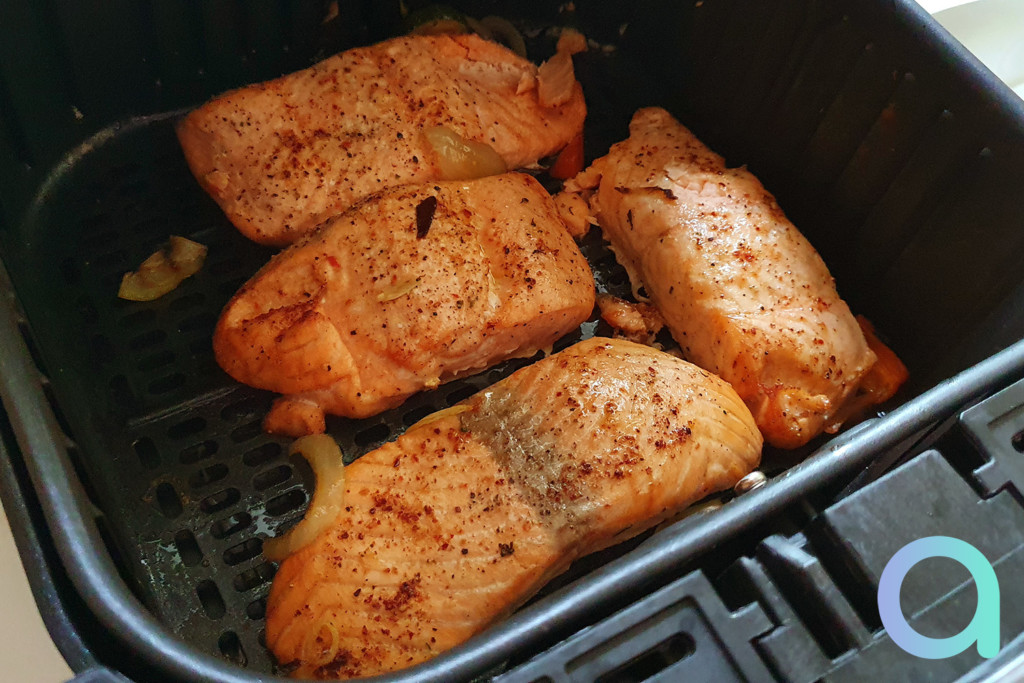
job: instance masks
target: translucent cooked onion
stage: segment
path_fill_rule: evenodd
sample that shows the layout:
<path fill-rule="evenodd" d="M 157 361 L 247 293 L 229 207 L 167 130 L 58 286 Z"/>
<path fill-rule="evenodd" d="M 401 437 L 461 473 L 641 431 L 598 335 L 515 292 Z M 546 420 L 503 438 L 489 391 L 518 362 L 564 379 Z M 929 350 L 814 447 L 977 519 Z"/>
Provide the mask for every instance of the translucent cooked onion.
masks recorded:
<path fill-rule="evenodd" d="M 457 404 L 448 408 L 438 411 L 427 416 L 417 422 L 408 428 L 407 432 L 430 425 L 447 417 L 460 414 L 471 410 L 470 405 L 461 404 Z"/>
<path fill-rule="evenodd" d="M 207 252 L 207 247 L 201 244 L 179 236 L 170 236 L 168 248 L 170 261 L 183 279 L 192 276 L 202 268 Z"/>
<path fill-rule="evenodd" d="M 417 287 L 420 281 L 420 277 L 414 280 L 389 287 L 377 295 L 377 302 L 386 302 L 395 300 L 407 294 Z"/>
<path fill-rule="evenodd" d="M 318 628 L 312 629 L 307 633 L 305 647 L 306 659 L 315 666 L 324 666 L 335 660 L 340 646 L 339 632 L 332 620 L 333 614 L 321 619 Z M 323 637 L 326 630 L 326 639 Z"/>
<path fill-rule="evenodd" d="M 312 500 L 302 521 L 285 534 L 265 541 L 263 545 L 263 554 L 268 559 L 279 562 L 307 545 L 334 522 L 343 506 L 345 478 L 342 452 L 333 438 L 325 434 L 316 434 L 299 438 L 291 446 L 289 454 L 299 453 L 308 461 L 316 476 L 316 485 Z"/>
<path fill-rule="evenodd" d="M 175 289 L 183 280 L 199 271 L 205 260 L 207 248 L 203 245 L 179 236 L 171 236 L 169 242 L 164 248 L 148 257 L 135 272 L 126 273 L 123 277 L 118 293 L 119 298 L 135 301 L 149 301 L 157 299 Z"/>
<path fill-rule="evenodd" d="M 439 166 L 444 180 L 461 180 L 478 178 L 505 173 L 508 169 L 503 159 L 490 145 L 465 139 L 444 125 L 425 129 L 423 133 L 429 143 L 437 153 Z"/>
<path fill-rule="evenodd" d="M 574 73 L 572 58 L 568 52 L 557 52 L 552 58 L 542 64 L 538 70 L 538 96 L 540 104 L 544 107 L 554 107 L 568 102 L 572 97 L 576 81 Z"/>
<path fill-rule="evenodd" d="M 415 35 L 457 35 L 466 33 L 468 30 L 466 24 L 456 19 L 443 18 L 427 22 L 418 26 L 409 33 Z"/>
<path fill-rule="evenodd" d="M 505 45 L 518 55 L 525 58 L 527 55 L 525 42 L 522 35 L 507 19 L 497 16 L 486 16 L 480 20 L 479 24 L 486 28 L 490 35 L 484 37 Z"/>
<path fill-rule="evenodd" d="M 463 34 L 469 32 L 467 25 L 467 17 L 454 8 L 444 5 L 429 5 L 421 9 L 411 12 L 405 19 L 405 25 L 408 33 L 412 35 L 426 35 Z M 406 14 L 404 7 L 402 14 Z"/>

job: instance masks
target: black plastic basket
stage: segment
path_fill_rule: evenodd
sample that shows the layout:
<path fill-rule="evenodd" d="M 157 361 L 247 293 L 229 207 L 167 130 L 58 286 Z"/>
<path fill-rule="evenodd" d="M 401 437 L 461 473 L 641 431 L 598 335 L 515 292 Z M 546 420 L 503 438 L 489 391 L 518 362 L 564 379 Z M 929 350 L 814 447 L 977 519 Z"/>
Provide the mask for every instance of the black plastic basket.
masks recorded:
<path fill-rule="evenodd" d="M 274 666 L 260 641 L 264 601 L 275 567 L 261 557 L 261 541 L 299 518 L 310 496 L 312 474 L 258 427 L 272 396 L 234 384 L 215 365 L 208 340 L 221 305 L 271 253 L 239 236 L 189 174 L 172 133 L 177 112 L 227 88 L 301 68 L 323 55 L 401 31 L 398 3 L 339 2 L 339 18 L 324 25 L 321 1 L 112 2 L 0 2 L 0 291 L 0 392 L 5 408 L 3 489 L 26 562 L 39 568 L 34 587 L 49 605 L 46 622 L 76 671 L 99 662 L 139 678 L 240 681 L 271 678 Z M 585 136 L 590 159 L 624 136 L 630 115 L 637 106 L 665 105 L 732 164 L 749 164 L 823 255 L 851 307 L 870 318 L 909 366 L 912 378 L 891 412 L 795 454 L 766 451 L 765 467 L 776 475 L 766 488 L 579 564 L 534 602 L 468 643 L 394 679 L 465 679 L 515 670 L 530 657 L 663 588 L 686 571 L 722 565 L 721 544 L 747 542 L 805 498 L 872 480 L 958 410 L 1024 374 L 1024 259 L 1024 192 L 1024 104 L 910 1 L 801 0 L 602 3 L 580 1 L 571 12 L 558 2 L 467 3 L 470 15 L 501 14 L 520 24 L 538 50 L 552 49 L 546 26 L 575 24 L 601 46 L 576 59 L 590 109 Z M 172 233 L 191 237 L 211 247 L 207 266 L 168 297 L 146 305 L 116 300 L 118 280 Z M 328 422 L 350 459 L 376 447 L 431 410 L 450 404 L 518 367 L 520 361 L 429 392 L 376 419 Z M 625 277 L 594 233 L 583 246 L 603 291 L 623 291 Z M 784 668 L 759 649 L 754 670 L 786 678 Z M 758 612 L 763 597 L 752 593 L 748 604 L 720 606 L 719 614 Z M 748 631 L 785 625 L 751 616 Z M 602 330 L 592 321 L 561 345 Z"/>

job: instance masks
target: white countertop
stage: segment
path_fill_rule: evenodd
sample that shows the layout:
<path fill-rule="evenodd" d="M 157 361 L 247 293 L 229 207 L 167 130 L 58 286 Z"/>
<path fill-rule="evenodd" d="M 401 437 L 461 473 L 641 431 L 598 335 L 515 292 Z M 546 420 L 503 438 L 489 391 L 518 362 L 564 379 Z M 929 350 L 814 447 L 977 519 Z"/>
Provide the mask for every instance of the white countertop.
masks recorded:
<path fill-rule="evenodd" d="M 0 667 L 5 679 L 22 683 L 59 683 L 71 678 L 73 674 L 54 646 L 38 613 L 5 516 L 0 509 L 0 606 Z M 996 73 L 1024 96 L 1024 41 L 1020 37 L 1024 32 L 1024 0 L 917 0 Z"/>
<path fill-rule="evenodd" d="M 38 612 L 5 515 L 0 507 L 0 603 L 3 607 L 0 613 L 0 671 L 4 672 L 5 680 L 23 683 L 59 683 L 72 677 L 73 673 L 55 647 Z"/>

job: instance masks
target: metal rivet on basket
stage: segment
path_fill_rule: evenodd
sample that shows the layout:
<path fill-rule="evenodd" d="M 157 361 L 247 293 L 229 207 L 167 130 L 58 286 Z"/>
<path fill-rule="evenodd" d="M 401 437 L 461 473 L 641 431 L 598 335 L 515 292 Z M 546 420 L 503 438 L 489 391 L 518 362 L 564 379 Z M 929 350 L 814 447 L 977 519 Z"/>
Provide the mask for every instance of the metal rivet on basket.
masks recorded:
<path fill-rule="evenodd" d="M 734 492 L 739 496 L 762 487 L 767 483 L 767 476 L 759 470 L 755 470 L 738 481 L 734 487 Z"/>

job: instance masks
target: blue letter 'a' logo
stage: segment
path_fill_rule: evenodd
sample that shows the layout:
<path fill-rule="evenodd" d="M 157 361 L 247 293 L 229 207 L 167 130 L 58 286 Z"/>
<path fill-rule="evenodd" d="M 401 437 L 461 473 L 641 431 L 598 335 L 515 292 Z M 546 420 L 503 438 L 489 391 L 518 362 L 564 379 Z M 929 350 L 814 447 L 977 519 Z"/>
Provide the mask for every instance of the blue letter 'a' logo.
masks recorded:
<path fill-rule="evenodd" d="M 996 655 L 1000 648 L 1000 597 L 997 577 L 990 563 L 973 545 L 959 539 L 943 536 L 932 536 L 913 541 L 902 548 L 894 555 L 884 569 L 880 579 L 877 601 L 881 620 L 889 636 L 900 648 L 918 657 L 930 659 L 944 659 L 960 653 L 976 641 L 978 654 L 986 659 Z M 978 602 L 975 614 L 968 626 L 960 632 L 948 638 L 932 638 L 924 636 L 913 629 L 905 619 L 900 606 L 900 589 L 907 572 L 920 561 L 931 557 L 945 557 L 955 560 L 968 569 L 977 587 Z"/>

